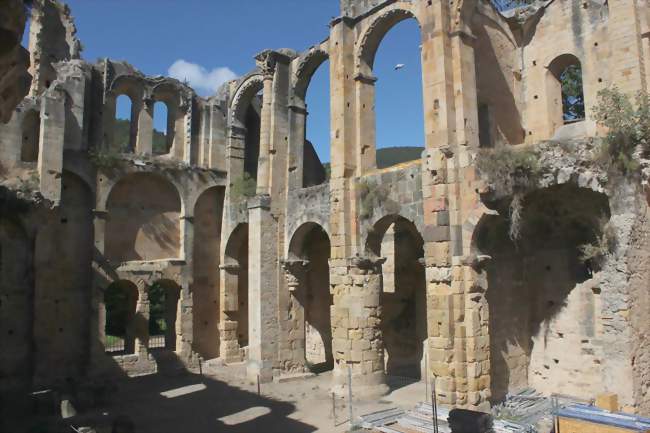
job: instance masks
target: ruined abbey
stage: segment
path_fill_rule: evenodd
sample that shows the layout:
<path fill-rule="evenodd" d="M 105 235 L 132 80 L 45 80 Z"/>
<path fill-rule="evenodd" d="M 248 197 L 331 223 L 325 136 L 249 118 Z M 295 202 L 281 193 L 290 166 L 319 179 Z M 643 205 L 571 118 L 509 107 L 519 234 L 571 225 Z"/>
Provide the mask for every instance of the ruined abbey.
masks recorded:
<path fill-rule="evenodd" d="M 83 59 L 70 9 L 55 0 L 33 1 L 28 52 L 20 45 L 27 12 L 21 0 L 1 0 L 0 21 L 0 393 L 4 402 L 46 387 L 79 387 L 100 378 L 140 376 L 175 369 L 199 371 L 209 359 L 225 366 L 244 362 L 248 376 L 264 383 L 290 375 L 332 370 L 331 390 L 344 395 L 350 369 L 357 394 L 372 397 L 387 392 L 387 376 L 435 380 L 441 404 L 485 410 L 508 394 L 526 388 L 587 398 L 603 392 L 617 393 L 621 407 L 630 412 L 650 413 L 650 210 L 645 153 L 635 152 L 636 176 L 615 176 L 594 161 L 607 130 L 595 115 L 601 91 L 614 88 L 632 98 L 650 86 L 650 4 L 645 0 L 540 0 L 504 13 L 487 0 L 341 0 L 340 16 L 330 22 L 329 38 L 301 53 L 284 47 L 251 54 L 251 70 L 206 99 L 178 79 L 143 75 L 128 63 L 106 59 L 91 63 Z M 425 146 L 420 159 L 385 168 L 377 168 L 375 138 L 375 55 L 385 35 L 402 20 L 416 20 L 420 29 Z M 308 111 L 305 101 L 312 74 L 328 59 L 331 88 L 331 169 L 326 171 L 306 137 Z M 567 117 L 561 77 L 571 66 L 579 72 L 585 115 Z M 117 134 L 116 100 L 125 94 L 132 103 L 126 134 Z M 153 130 L 153 106 L 160 101 L 167 106 L 167 134 L 161 138 Z M 532 155 L 535 177 L 518 166 L 513 173 L 498 172 L 520 153 Z M 606 249 L 585 259 L 587 247 Z"/>

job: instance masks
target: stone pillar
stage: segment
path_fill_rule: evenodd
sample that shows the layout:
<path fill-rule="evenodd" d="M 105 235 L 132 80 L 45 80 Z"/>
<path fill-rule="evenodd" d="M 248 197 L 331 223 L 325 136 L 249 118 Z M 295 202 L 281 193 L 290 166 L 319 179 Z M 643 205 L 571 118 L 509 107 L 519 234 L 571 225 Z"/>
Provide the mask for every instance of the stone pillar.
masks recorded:
<path fill-rule="evenodd" d="M 372 398 L 386 394 L 388 390 L 384 368 L 384 346 L 380 327 L 381 315 L 380 297 L 381 285 L 381 269 L 384 259 L 355 257 L 348 259 L 330 259 L 330 285 L 334 300 L 331 312 L 333 333 L 334 370 L 333 377 L 333 391 L 338 394 L 347 394 L 348 368 L 352 369 L 352 383 L 355 397 L 364 398 Z"/>
<path fill-rule="evenodd" d="M 358 74 L 355 78 L 357 116 L 357 121 L 358 125 L 355 129 L 356 134 L 355 141 L 358 146 L 355 153 L 357 157 L 356 164 L 361 174 L 376 168 L 376 138 L 375 85 L 377 78 L 371 75 Z"/>
<path fill-rule="evenodd" d="M 260 195 L 248 201 L 249 219 L 249 356 L 247 370 L 249 379 L 254 380 L 259 375 L 261 382 L 270 382 L 273 377 L 273 370 L 277 356 L 278 338 L 278 291 L 276 241 L 277 243 L 277 223 L 270 211 L 271 201 L 270 196 Z"/>
<path fill-rule="evenodd" d="M 147 359 L 148 355 L 147 352 L 149 344 L 149 328 L 150 306 L 148 286 L 144 280 L 137 281 L 138 293 L 138 298 L 134 317 L 128 323 L 126 333 L 125 346 L 127 353 L 134 352 L 140 359 Z M 133 350 L 130 350 L 132 346 Z"/>
<path fill-rule="evenodd" d="M 283 370 L 293 372 L 298 371 L 302 372 L 305 371 L 305 347 L 305 311 L 304 304 L 307 295 L 306 284 L 309 267 L 309 261 L 305 260 L 285 260 L 282 265 L 290 296 L 289 302 L 288 333 L 288 340 L 281 342 L 280 353 L 280 359 L 283 364 Z"/>
<path fill-rule="evenodd" d="M 47 93 L 42 96 L 40 133 L 39 142 L 38 171 L 40 179 L 39 189 L 44 198 L 49 200 L 58 205 L 61 197 L 61 182 L 63 167 L 63 161 L 65 125 L 65 99 L 64 94 L 56 91 Z"/>
<path fill-rule="evenodd" d="M 140 105 L 140 110 L 137 116 L 132 119 L 138 123 L 136 144 L 136 152 L 142 154 L 152 154 L 153 132 L 153 108 L 154 102 L 150 97 L 145 97 Z"/>
<path fill-rule="evenodd" d="M 448 149 L 431 149 L 425 151 L 423 178 L 424 220 L 425 224 L 424 241 L 424 261 L 426 268 L 429 374 L 428 380 L 435 378 L 439 397 L 442 403 L 452 405 L 461 405 L 465 403 L 458 400 L 456 396 L 454 357 L 454 299 L 452 295 L 451 267 L 452 263 L 449 202 L 447 168 L 449 159 L 452 155 Z"/>
<path fill-rule="evenodd" d="M 238 275 L 240 268 L 238 264 L 225 264 L 219 266 L 221 282 L 220 281 L 221 290 L 220 295 L 221 315 L 219 324 L 220 342 L 219 356 L 227 363 L 234 363 L 243 361 L 241 348 L 239 346 L 237 332 L 238 326 L 238 322 L 231 317 L 231 313 L 238 311 Z"/>
<path fill-rule="evenodd" d="M 103 276 L 103 263 L 101 262 L 104 250 L 104 240 L 107 212 L 102 210 L 94 210 L 94 220 L 93 224 L 94 232 L 94 245 L 97 252 L 94 257 L 93 264 L 93 277 L 91 297 L 90 328 L 89 336 L 90 346 L 89 366 L 88 370 L 92 375 L 101 371 L 104 361 L 106 357 L 104 344 L 105 340 L 105 329 L 106 317 L 104 305 L 104 295 L 105 285 L 100 282 Z"/>
<path fill-rule="evenodd" d="M 217 105 L 208 107 L 210 114 L 209 142 L 208 149 L 208 158 L 207 163 L 209 167 L 218 170 L 227 171 L 226 156 L 226 129 L 225 124 L 226 122 L 225 115 Z"/>
<path fill-rule="evenodd" d="M 269 194 L 270 155 L 272 128 L 271 122 L 273 109 L 273 82 L 275 70 L 275 61 L 271 51 L 265 51 L 256 57 L 258 65 L 263 75 L 263 99 L 260 122 L 260 133 L 259 156 L 257 179 L 257 194 Z"/>
<path fill-rule="evenodd" d="M 303 187 L 304 151 L 304 147 L 306 136 L 306 131 L 307 111 L 305 107 L 304 101 L 300 100 L 289 106 L 289 142 L 288 165 L 289 165 L 288 184 L 289 190 L 297 189 Z"/>
<path fill-rule="evenodd" d="M 395 259 L 396 257 L 395 230 L 395 225 L 393 223 L 386 231 L 382 239 L 381 246 L 381 256 L 386 258 L 386 260 L 382 267 L 382 283 L 384 293 L 395 293 L 396 289 Z"/>

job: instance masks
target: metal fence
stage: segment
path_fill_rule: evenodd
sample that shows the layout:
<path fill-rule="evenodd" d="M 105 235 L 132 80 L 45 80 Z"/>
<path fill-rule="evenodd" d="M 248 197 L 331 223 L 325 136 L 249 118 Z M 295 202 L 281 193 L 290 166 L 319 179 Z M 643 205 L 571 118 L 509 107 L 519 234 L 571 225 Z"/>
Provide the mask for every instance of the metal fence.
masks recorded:
<path fill-rule="evenodd" d="M 151 349 L 162 349 L 166 348 L 166 342 L 165 335 L 163 334 L 161 335 L 152 335 L 149 337 L 148 348 Z"/>
<path fill-rule="evenodd" d="M 106 335 L 105 348 L 106 353 L 119 353 L 125 351 L 125 336 Z"/>
<path fill-rule="evenodd" d="M 532 3 L 531 1 L 523 0 L 491 0 L 495 7 L 501 12 L 507 11 L 528 4 Z"/>

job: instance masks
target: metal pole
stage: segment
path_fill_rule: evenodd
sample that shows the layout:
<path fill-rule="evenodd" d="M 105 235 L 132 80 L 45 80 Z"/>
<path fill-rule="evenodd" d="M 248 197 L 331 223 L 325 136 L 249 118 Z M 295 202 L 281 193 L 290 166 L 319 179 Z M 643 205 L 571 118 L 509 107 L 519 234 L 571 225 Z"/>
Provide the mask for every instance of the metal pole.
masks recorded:
<path fill-rule="evenodd" d="M 424 357 L 425 355 L 425 402 L 429 402 L 429 389 L 428 391 L 429 385 L 429 381 L 428 376 L 429 378 L 428 359 L 428 354 L 425 350 Z"/>
<path fill-rule="evenodd" d="M 332 405 L 333 423 L 336 428 L 336 406 L 335 393 L 333 392 L 331 393 L 332 399 Z"/>
<path fill-rule="evenodd" d="M 435 433 L 439 433 L 438 426 L 437 409 L 437 405 L 436 382 L 436 378 L 434 374 L 432 385 L 432 408 L 433 428 L 433 432 Z"/>
<path fill-rule="evenodd" d="M 261 394 L 260 380 L 260 376 L 258 374 L 257 377 L 257 392 L 259 397 Z"/>
<path fill-rule="evenodd" d="M 349 420 L 351 428 L 354 428 L 353 407 L 352 400 L 353 395 L 352 388 L 352 370 L 350 365 L 348 365 L 348 396 L 349 412 L 349 416 L 350 420 Z"/>

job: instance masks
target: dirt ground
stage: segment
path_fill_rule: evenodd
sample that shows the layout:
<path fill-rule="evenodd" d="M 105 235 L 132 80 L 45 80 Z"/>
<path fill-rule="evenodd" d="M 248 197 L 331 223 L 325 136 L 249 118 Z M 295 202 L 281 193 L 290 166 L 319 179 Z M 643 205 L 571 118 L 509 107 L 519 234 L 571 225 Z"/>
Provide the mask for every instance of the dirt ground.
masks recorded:
<path fill-rule="evenodd" d="M 135 433 L 217 433 L 221 432 L 244 433 L 296 433 L 319 432 L 337 433 L 350 431 L 348 399 L 338 398 L 333 401 L 330 391 L 331 381 L 331 372 L 304 379 L 279 383 L 261 384 L 261 394 L 257 395 L 257 384 L 246 381 L 244 366 L 207 366 L 203 370 L 203 375 L 184 374 L 173 376 L 155 375 L 128 379 L 116 384 L 116 393 L 112 396 L 108 405 L 97 412 L 69 420 L 74 427 L 93 426 L 98 433 L 110 433 L 110 425 L 116 417 L 127 417 L 135 424 Z M 389 382 L 391 393 L 381 399 L 370 401 L 354 401 L 353 406 L 354 416 L 392 407 L 412 408 L 417 402 L 425 400 L 426 390 L 425 384 L 393 377 Z"/>

